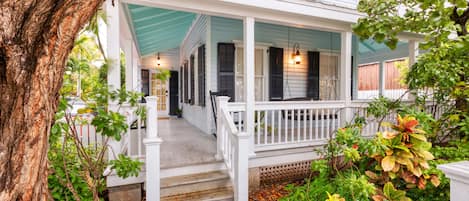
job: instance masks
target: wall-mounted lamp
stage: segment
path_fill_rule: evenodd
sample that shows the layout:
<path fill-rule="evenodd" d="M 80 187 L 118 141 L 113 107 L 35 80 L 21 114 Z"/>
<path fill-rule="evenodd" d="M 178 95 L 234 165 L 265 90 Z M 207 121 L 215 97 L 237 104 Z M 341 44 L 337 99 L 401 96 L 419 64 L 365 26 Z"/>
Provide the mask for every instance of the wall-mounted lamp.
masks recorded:
<path fill-rule="evenodd" d="M 292 59 L 296 64 L 300 64 L 301 63 L 301 59 L 300 50 L 299 52 L 300 47 L 299 43 L 295 43 L 293 47 Z"/>
<path fill-rule="evenodd" d="M 160 55 L 158 51 L 157 56 L 157 60 L 156 61 L 157 67 L 160 67 L 161 63 Z"/>

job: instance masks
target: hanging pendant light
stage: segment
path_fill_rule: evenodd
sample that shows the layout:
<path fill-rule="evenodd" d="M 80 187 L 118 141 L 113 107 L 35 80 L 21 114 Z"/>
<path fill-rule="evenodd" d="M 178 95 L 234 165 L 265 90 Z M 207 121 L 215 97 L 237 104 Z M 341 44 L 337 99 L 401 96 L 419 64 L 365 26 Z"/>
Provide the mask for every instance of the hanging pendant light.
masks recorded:
<path fill-rule="evenodd" d="M 294 54 L 293 52 L 292 57 L 293 61 L 297 64 L 300 64 L 301 62 L 301 57 L 299 49 L 300 49 L 299 43 L 295 43 L 293 47 L 293 50 Z"/>
<path fill-rule="evenodd" d="M 160 67 L 161 64 L 160 55 L 158 51 L 157 56 L 157 60 L 156 61 L 157 67 Z"/>

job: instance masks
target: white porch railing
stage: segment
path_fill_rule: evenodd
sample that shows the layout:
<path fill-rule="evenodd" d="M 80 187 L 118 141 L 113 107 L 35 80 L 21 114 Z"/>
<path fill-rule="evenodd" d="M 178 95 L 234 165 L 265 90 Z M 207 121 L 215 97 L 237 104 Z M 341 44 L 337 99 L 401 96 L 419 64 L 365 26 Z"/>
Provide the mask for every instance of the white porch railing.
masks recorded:
<path fill-rule="evenodd" d="M 218 146 L 217 154 L 217 158 L 223 158 L 234 186 L 234 196 L 236 201 L 247 201 L 249 196 L 248 187 L 248 157 L 249 135 L 239 130 L 235 125 L 233 119 L 226 106 L 229 99 L 228 97 L 218 97 L 217 100 L 218 105 L 217 118 L 217 142 Z"/>
<path fill-rule="evenodd" d="M 254 110 L 255 115 L 254 120 L 254 138 L 255 151 L 263 151 L 318 145 L 326 143 L 328 139 L 333 136 L 335 130 L 339 128 L 341 121 L 341 115 L 345 106 L 343 101 L 314 101 L 309 102 L 303 101 L 277 101 L 275 102 L 256 102 Z M 226 106 L 233 120 L 235 126 L 238 130 L 243 131 L 245 122 L 243 118 L 244 108 L 244 103 L 227 103 Z"/>

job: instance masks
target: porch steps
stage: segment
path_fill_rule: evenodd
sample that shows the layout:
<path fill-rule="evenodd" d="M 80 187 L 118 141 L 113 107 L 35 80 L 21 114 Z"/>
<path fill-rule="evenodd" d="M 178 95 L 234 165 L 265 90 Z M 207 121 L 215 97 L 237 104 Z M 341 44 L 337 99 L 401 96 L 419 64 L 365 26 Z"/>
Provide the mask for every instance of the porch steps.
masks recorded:
<path fill-rule="evenodd" d="M 229 176 L 225 171 L 213 171 L 211 172 L 193 174 L 163 178 L 161 181 L 161 201 L 222 201 L 233 200 L 233 192 Z"/>

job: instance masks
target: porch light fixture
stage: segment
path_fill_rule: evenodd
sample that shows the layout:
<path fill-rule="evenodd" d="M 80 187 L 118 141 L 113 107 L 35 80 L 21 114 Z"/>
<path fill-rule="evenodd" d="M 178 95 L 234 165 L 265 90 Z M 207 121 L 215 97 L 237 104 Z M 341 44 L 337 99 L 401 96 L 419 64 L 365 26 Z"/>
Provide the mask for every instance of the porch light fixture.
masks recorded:
<path fill-rule="evenodd" d="M 160 67 L 161 64 L 160 55 L 158 51 L 157 55 L 157 59 L 156 64 L 157 62 L 157 67 Z"/>
<path fill-rule="evenodd" d="M 293 52 L 295 53 L 292 53 L 292 57 L 293 61 L 297 64 L 300 64 L 301 63 L 301 59 L 300 50 L 299 52 L 300 47 L 299 43 L 295 43 L 293 47 Z"/>

